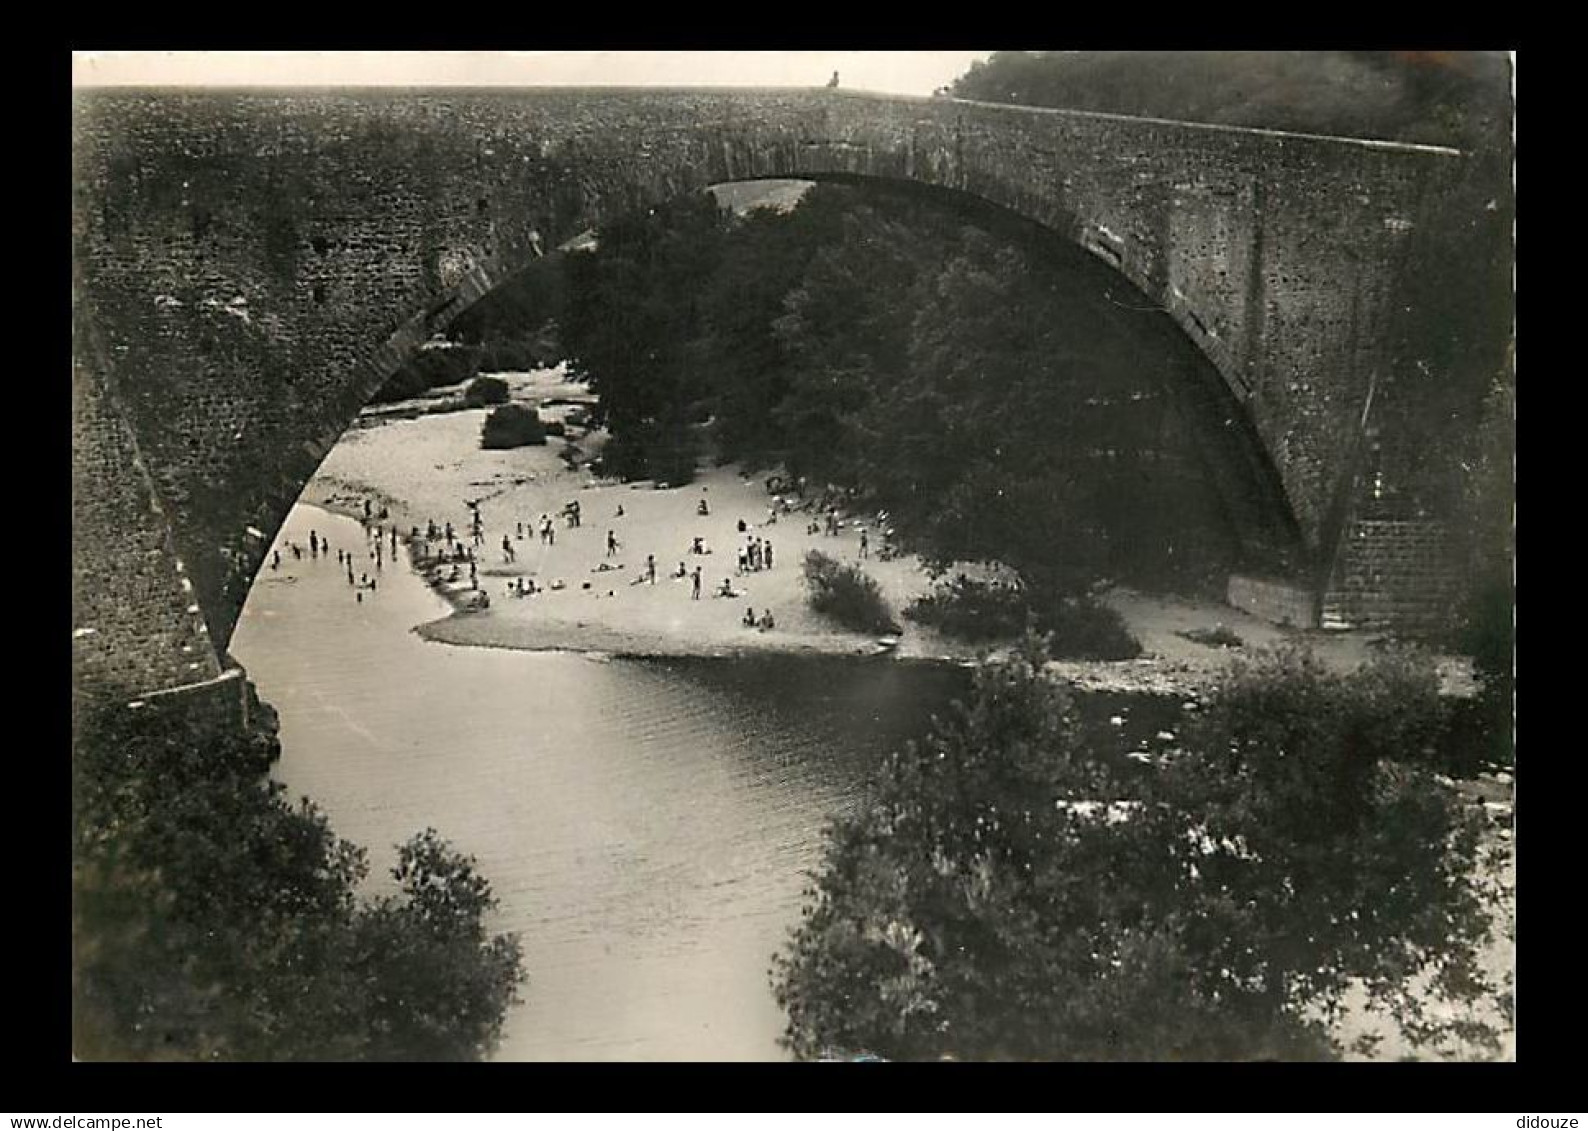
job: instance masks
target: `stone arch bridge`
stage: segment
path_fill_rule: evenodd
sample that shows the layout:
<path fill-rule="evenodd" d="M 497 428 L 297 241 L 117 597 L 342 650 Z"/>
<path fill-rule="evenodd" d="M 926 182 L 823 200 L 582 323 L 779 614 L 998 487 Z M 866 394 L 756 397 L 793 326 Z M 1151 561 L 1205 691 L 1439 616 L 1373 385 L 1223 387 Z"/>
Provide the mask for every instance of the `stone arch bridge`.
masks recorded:
<path fill-rule="evenodd" d="M 821 91 L 548 89 L 295 92 L 106 90 L 78 93 L 74 108 L 74 667 L 79 695 L 151 699 L 216 689 L 226 699 L 243 684 L 225 649 L 253 578 L 300 489 L 366 400 L 418 345 L 535 256 L 603 220 L 721 182 L 774 177 L 893 179 L 977 197 L 1079 245 L 1158 325 L 1193 342 L 1215 387 L 1200 394 L 1241 538 L 1280 578 L 1232 580 L 1232 598 L 1310 621 L 1327 594 L 1366 621 L 1404 610 L 1420 589 L 1381 572 L 1341 597 L 1338 550 L 1359 493 L 1356 457 L 1373 392 L 1397 378 L 1402 265 L 1411 241 L 1438 236 L 1430 218 L 1468 160 L 1455 150 L 1083 113 Z"/>

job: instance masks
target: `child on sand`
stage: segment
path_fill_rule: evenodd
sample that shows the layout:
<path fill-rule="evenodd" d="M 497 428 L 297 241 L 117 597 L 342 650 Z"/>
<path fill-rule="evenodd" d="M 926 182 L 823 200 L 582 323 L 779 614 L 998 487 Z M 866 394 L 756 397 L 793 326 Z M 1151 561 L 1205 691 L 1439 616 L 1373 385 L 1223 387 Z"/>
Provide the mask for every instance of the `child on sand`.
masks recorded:
<path fill-rule="evenodd" d="M 747 607 L 746 611 L 742 620 L 742 624 L 746 627 L 752 628 L 757 627 L 757 619 L 754 613 L 753 607 Z"/>
<path fill-rule="evenodd" d="M 615 556 L 619 548 L 619 543 L 615 536 L 615 532 L 609 529 L 607 536 L 607 557 Z"/>

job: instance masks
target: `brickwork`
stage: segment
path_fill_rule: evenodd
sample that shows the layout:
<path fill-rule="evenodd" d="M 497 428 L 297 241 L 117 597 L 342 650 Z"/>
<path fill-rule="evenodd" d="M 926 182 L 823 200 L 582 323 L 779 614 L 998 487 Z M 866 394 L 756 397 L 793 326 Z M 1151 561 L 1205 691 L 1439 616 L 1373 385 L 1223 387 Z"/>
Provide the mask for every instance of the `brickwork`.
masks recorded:
<path fill-rule="evenodd" d="M 184 574 L 196 588 L 210 639 L 223 649 L 271 538 L 307 479 L 361 405 L 418 344 L 529 259 L 603 220 L 723 181 L 772 177 L 900 179 L 978 197 L 1074 240 L 1106 268 L 1107 293 L 1122 309 L 1165 312 L 1222 376 L 1221 399 L 1205 401 L 1202 427 L 1242 437 L 1231 481 L 1255 502 L 1240 518 L 1256 542 L 1287 533 L 1315 554 L 1340 476 L 1337 464 L 1371 374 L 1391 375 L 1396 262 L 1422 221 L 1421 204 L 1463 158 L 1448 151 L 1064 112 L 811 91 L 543 91 L 80 92 L 74 110 L 74 260 L 81 380 L 104 390 L 138 447 Z M 156 529 L 120 498 L 76 511 L 79 572 L 117 590 L 80 606 L 79 628 L 111 623 L 115 610 L 145 609 L 151 624 L 100 639 L 99 656 L 129 656 L 121 681 L 171 678 L 129 657 L 175 650 L 178 675 L 188 661 L 174 606 L 182 577 L 122 573 L 108 548 Z M 95 409 L 83 418 L 78 483 L 89 486 L 128 461 Z"/>
<path fill-rule="evenodd" d="M 1346 525 L 1335 569 L 1323 602 L 1322 614 L 1325 627 L 1392 628 L 1404 632 L 1436 633 L 1450 624 L 1458 594 L 1458 577 L 1452 543 L 1446 523 L 1428 519 L 1354 518 Z"/>

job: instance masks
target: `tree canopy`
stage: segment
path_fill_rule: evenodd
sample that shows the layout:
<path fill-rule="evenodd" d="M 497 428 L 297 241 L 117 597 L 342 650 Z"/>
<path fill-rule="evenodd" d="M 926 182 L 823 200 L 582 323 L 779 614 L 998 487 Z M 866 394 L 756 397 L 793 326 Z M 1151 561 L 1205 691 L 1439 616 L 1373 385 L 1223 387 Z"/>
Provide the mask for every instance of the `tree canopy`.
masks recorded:
<path fill-rule="evenodd" d="M 335 836 L 326 820 L 307 800 L 292 806 L 265 773 L 269 742 L 256 735 L 211 732 L 170 711 L 140 716 L 117 711 L 83 719 L 74 755 L 74 1051 L 83 1059 L 344 1060 L 473 1060 L 492 1051 L 523 974 L 517 937 L 488 934 L 484 920 L 496 903 L 488 882 L 431 829 L 401 845 L 390 894 L 358 898 L 368 868 L 365 851 Z"/>
<path fill-rule="evenodd" d="M 1435 779 L 1426 750 L 1442 708 L 1425 666 L 1393 659 L 1354 676 L 1332 676 L 1304 655 L 1283 655 L 1233 672 L 1207 715 L 1163 765 L 1129 775 L 1091 757 L 1079 742 L 1067 692 L 1045 674 L 1046 648 L 1030 639 L 1013 661 L 982 667 L 970 697 L 937 722 L 930 736 L 887 759 L 867 806 L 835 824 L 801 924 L 774 964 L 775 990 L 788 1015 L 786 1045 L 801 1058 L 864 1051 L 897 1059 L 1321 1059 L 1346 1051 L 1332 1025 L 1354 985 L 1417 1047 L 1494 1047 L 1498 1034 L 1479 1009 L 1494 991 L 1480 972 L 1494 894 L 1478 877 L 1481 817 Z"/>

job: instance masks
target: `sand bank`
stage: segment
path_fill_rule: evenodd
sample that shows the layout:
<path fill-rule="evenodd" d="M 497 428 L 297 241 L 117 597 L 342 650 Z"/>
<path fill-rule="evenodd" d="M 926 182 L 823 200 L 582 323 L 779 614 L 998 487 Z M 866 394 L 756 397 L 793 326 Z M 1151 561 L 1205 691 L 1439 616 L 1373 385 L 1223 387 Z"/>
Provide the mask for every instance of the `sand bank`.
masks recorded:
<path fill-rule="evenodd" d="M 913 556 L 880 561 L 874 552 L 881 540 L 875 521 L 849 515 L 840 534 L 808 533 L 809 513 L 774 516 L 765 474 L 746 475 L 733 465 L 709 470 L 685 488 L 602 480 L 560 458 L 565 441 L 507 451 L 482 451 L 478 441 L 487 409 L 393 419 L 347 432 L 304 492 L 306 500 L 359 518 L 365 497 L 403 534 L 450 522 L 468 544 L 472 501 L 478 504 L 486 536 L 476 548 L 478 590 L 470 589 L 466 564 L 458 582 L 432 581 L 458 612 L 418 629 L 429 639 L 462 645 L 646 655 L 719 656 L 769 651 L 867 655 L 878 650 L 875 637 L 841 629 L 808 610 L 800 563 L 810 548 L 860 566 L 876 579 L 897 613 L 931 587 L 927 572 Z M 1301 633 L 1264 622 L 1225 605 L 1114 590 L 1105 595 L 1144 646 L 1143 658 L 1117 663 L 1059 663 L 1057 671 L 1088 689 L 1183 694 L 1205 688 L 1235 653 L 1305 636 L 1330 666 L 1353 669 L 1371 654 L 1374 633 Z M 971 661 L 979 649 L 904 620 L 898 656 Z M 543 404 L 586 392 L 545 373 L 508 375 L 516 402 L 540 405 L 549 420 L 568 410 Z M 1187 640 L 1179 633 L 1218 624 L 1235 631 L 1247 648 L 1231 651 Z M 736 551 L 752 537 L 772 546 L 772 568 L 740 575 Z M 1444 661 L 1449 691 L 1470 690 L 1470 678 L 1462 661 Z M 586 460 L 598 451 L 604 436 L 572 428 L 570 438 Z M 769 632 L 742 626 L 746 608 L 772 613 L 777 627 Z M 673 577 L 681 564 L 687 574 L 702 569 L 702 597 L 694 601 L 690 579 Z M 523 599 L 508 594 L 519 578 L 534 582 L 540 593 Z M 572 528 L 559 512 L 574 499 L 580 503 L 581 525 Z M 555 543 L 543 542 L 537 532 L 543 514 L 554 517 Z M 649 554 L 656 560 L 656 583 L 640 582 Z M 478 591 L 489 597 L 489 609 L 473 610 Z M 726 579 L 737 596 L 713 597 Z M 870 553 L 862 557 L 860 531 L 867 528 Z M 607 552 L 608 531 L 619 541 L 617 553 Z M 690 553 L 697 536 L 709 553 Z"/>

